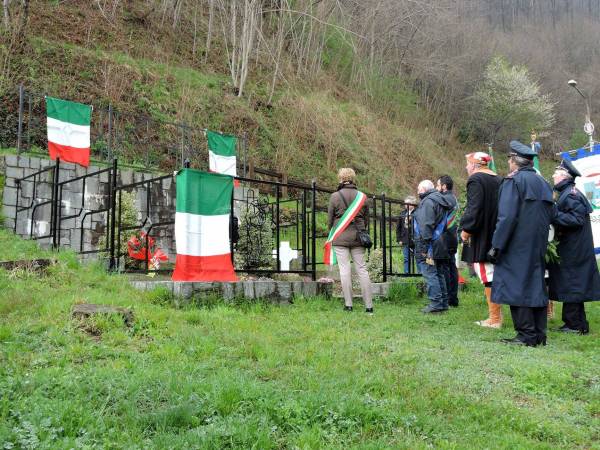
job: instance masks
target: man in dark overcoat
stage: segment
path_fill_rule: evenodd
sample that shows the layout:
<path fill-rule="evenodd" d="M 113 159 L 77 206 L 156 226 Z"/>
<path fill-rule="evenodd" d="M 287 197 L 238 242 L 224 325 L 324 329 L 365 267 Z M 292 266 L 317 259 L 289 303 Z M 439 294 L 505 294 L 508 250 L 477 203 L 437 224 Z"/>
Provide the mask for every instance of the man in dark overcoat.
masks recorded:
<path fill-rule="evenodd" d="M 491 261 L 495 263 L 491 302 L 510 305 L 513 322 L 517 335 L 511 339 L 502 339 L 507 343 L 531 346 L 535 346 L 546 343 L 547 312 L 548 298 L 544 277 L 545 271 L 545 255 L 548 242 L 549 227 L 553 216 L 553 202 L 551 186 L 533 169 L 533 157 L 535 153 L 527 146 L 517 141 L 510 141 L 509 174 L 502 182 L 499 193 L 498 217 L 492 241 L 492 248 L 489 253 Z"/>
<path fill-rule="evenodd" d="M 558 196 L 556 203 L 554 216 L 552 223 L 555 228 L 555 235 L 558 242 L 557 252 L 559 257 L 559 261 L 548 265 L 549 277 L 549 294 L 551 299 L 563 302 L 562 317 L 564 324 L 558 331 L 570 333 L 589 334 L 589 324 L 586 318 L 584 301 L 600 301 L 600 276 L 595 256 L 590 214 L 593 210 L 585 195 L 575 187 L 575 178 L 581 175 L 569 160 L 563 160 L 553 174 L 554 189 Z"/>
<path fill-rule="evenodd" d="M 498 194 L 502 178 L 489 168 L 489 164 L 492 160 L 491 156 L 484 152 L 475 152 L 466 155 L 467 164 L 466 169 L 469 176 L 467 183 L 467 203 L 461 219 L 461 238 L 463 242 L 462 261 L 472 264 L 475 272 L 484 286 L 484 291 L 488 306 L 488 319 L 474 322 L 479 326 L 491 328 L 500 328 L 503 322 L 501 306 L 491 302 L 491 291 L 494 265 L 489 261 L 488 253 L 491 248 L 492 238 L 497 220 Z"/>

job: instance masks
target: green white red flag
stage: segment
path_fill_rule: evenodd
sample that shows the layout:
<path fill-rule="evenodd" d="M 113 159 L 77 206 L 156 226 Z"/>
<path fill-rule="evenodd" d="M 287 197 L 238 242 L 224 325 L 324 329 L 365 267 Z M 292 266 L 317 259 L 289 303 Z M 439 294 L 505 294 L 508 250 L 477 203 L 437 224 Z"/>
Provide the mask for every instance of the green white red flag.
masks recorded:
<path fill-rule="evenodd" d="M 47 117 L 48 148 L 50 158 L 54 160 L 59 157 L 61 161 L 76 163 L 86 167 L 89 167 L 90 151 L 90 136 L 91 106 L 50 97 L 46 97 Z"/>
<path fill-rule="evenodd" d="M 175 269 L 171 278 L 175 281 L 237 281 L 231 258 L 230 231 L 231 202 L 233 191 L 233 177 L 203 172 L 192 169 L 182 169 L 176 177 L 177 194 L 176 201 L 175 234 L 177 255 Z"/>
<path fill-rule="evenodd" d="M 367 198 L 365 194 L 357 190 L 357 194 L 335 226 L 330 231 L 324 247 L 324 265 L 334 265 L 337 263 L 337 259 L 332 247 L 333 247 L 333 242 L 350 224 L 364 205 Z"/>
<path fill-rule="evenodd" d="M 208 143 L 209 155 L 209 170 L 212 172 L 228 175 L 234 177 L 237 175 L 236 168 L 236 156 L 237 138 L 234 136 L 211 131 L 207 129 L 206 134 Z"/>

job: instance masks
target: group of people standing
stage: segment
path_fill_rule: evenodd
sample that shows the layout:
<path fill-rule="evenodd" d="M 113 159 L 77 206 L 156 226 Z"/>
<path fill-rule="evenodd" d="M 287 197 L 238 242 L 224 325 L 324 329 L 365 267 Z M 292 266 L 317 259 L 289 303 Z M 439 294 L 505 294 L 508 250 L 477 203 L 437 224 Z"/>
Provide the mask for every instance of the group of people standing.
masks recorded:
<path fill-rule="evenodd" d="M 575 186 L 575 180 L 580 174 L 568 160 L 563 160 L 553 174 L 554 189 L 534 168 L 535 150 L 517 141 L 511 141 L 508 157 L 509 174 L 503 179 L 490 168 L 491 156 L 483 151 L 466 154 L 466 170 L 468 174 L 466 204 L 459 222 L 457 218 L 459 206 L 453 191 L 453 180 L 447 175 L 441 176 L 435 184 L 429 180 L 420 181 L 417 189 L 419 198 L 409 197 L 405 199 L 406 209 L 399 217 L 397 237 L 403 248 L 405 273 L 419 271 L 425 280 L 429 304 L 421 312 L 435 315 L 458 305 L 458 274 L 456 259 L 459 241 L 463 243 L 461 260 L 471 266 L 483 285 L 490 317 L 475 323 L 482 327 L 501 328 L 503 322 L 502 305 L 509 305 L 516 336 L 502 340 L 510 344 L 530 346 L 546 345 L 548 299 L 563 302 L 562 317 L 565 324 L 556 331 L 584 334 L 590 332 L 585 312 L 585 302 L 600 300 L 600 276 L 596 262 L 590 218 L 592 209 L 587 199 Z M 365 261 L 365 244 L 358 234 L 365 230 L 368 222 L 367 204 L 358 204 L 362 194 L 356 189 L 354 170 L 345 167 L 338 172 L 340 183 L 329 204 L 330 237 L 339 267 L 346 311 L 352 311 L 352 292 L 351 259 L 355 265 L 367 313 L 374 313 L 369 276 Z M 549 237 L 552 233 L 557 241 L 558 260 L 545 263 Z M 409 267 L 416 261 L 416 268 Z"/>
<path fill-rule="evenodd" d="M 509 157 L 509 174 L 503 179 L 488 167 L 492 157 L 484 152 L 466 154 L 468 178 L 467 185 L 467 201 L 459 226 L 463 245 L 462 260 L 472 265 L 483 285 L 488 305 L 489 318 L 475 323 L 483 327 L 500 328 L 503 322 L 502 305 L 509 305 L 516 336 L 502 341 L 512 344 L 531 346 L 546 345 L 547 321 L 547 310 L 549 299 L 564 302 L 562 316 L 564 323 L 557 331 L 586 334 L 590 331 L 585 314 L 584 302 L 600 300 L 600 277 L 595 257 L 590 218 L 592 208 L 585 196 L 576 189 L 574 179 L 581 174 L 569 161 L 563 160 L 553 173 L 554 191 L 546 180 L 533 168 L 533 158 L 537 155 L 531 148 L 517 141 L 511 141 Z M 448 225 L 448 220 L 456 206 L 440 179 L 436 190 L 431 181 L 423 180 L 417 190 L 422 201 L 414 211 L 415 255 L 418 266 L 425 279 L 428 289 L 429 305 L 423 309 L 424 313 L 440 313 L 448 309 L 449 300 L 448 261 L 453 261 L 448 240 L 454 232 Z M 558 261 L 545 262 L 551 224 L 557 241 Z"/>

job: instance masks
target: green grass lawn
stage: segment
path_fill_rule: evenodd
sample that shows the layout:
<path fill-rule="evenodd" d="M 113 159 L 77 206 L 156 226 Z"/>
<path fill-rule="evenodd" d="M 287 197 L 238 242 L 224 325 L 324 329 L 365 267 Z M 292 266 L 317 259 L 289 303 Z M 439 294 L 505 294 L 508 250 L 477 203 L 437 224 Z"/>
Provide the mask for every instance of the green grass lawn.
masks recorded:
<path fill-rule="evenodd" d="M 366 316 L 358 306 L 354 313 L 344 313 L 339 302 L 323 299 L 299 299 L 289 307 L 260 304 L 228 306 L 220 302 L 174 309 L 163 292 L 138 293 L 130 288 L 125 277 L 106 275 L 98 265 L 80 266 L 72 254 L 60 253 L 59 262 L 44 278 L 26 271 L 0 272 L 0 441 L 5 448 L 489 448 L 600 448 L 600 305 L 588 305 L 592 333 L 587 336 L 565 336 L 551 331 L 547 348 L 516 348 L 498 343 L 499 337 L 512 336 L 510 320 L 503 331 L 483 330 L 472 323 L 486 315 L 480 287 L 475 284 L 461 295 L 461 308 L 432 318 L 418 313 L 425 300 L 399 295 L 387 301 L 376 301 L 374 317 Z M 117 321 L 106 317 L 92 322 L 98 338 L 80 329 L 69 319 L 72 304 L 83 301 L 133 307 L 137 320 L 129 331 Z M 21 241 L 0 229 L 1 260 L 44 255 L 30 242 Z"/>

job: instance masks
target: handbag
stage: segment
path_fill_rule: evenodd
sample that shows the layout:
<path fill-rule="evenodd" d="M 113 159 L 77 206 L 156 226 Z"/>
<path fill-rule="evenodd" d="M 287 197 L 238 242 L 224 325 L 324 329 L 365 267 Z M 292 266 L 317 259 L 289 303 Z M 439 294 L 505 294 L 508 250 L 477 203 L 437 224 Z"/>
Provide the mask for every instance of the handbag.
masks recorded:
<path fill-rule="evenodd" d="M 357 231 L 357 239 L 360 243 L 361 246 L 367 249 L 371 248 L 373 244 L 369 233 L 365 230 L 360 230 L 359 231 L 353 219 L 351 223 Z M 340 191 L 339 194 L 347 209 L 349 206 L 347 201 Z"/>

